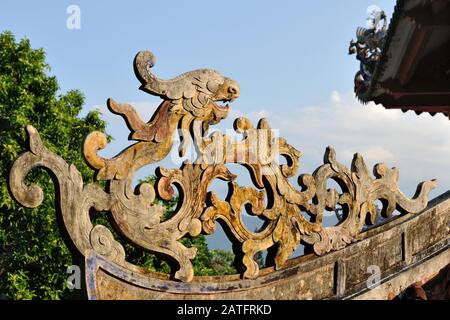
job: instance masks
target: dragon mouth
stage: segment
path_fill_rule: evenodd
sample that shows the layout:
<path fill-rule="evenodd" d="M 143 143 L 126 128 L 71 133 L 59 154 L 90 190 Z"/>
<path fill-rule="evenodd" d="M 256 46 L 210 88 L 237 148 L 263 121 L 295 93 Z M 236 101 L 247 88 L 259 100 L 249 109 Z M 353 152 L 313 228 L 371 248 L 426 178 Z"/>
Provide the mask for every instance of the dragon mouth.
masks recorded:
<path fill-rule="evenodd" d="M 209 121 L 209 124 L 216 124 L 227 117 L 230 111 L 229 102 L 233 101 L 233 99 L 221 99 L 213 102 L 212 105 L 213 106 L 212 117 Z"/>
<path fill-rule="evenodd" d="M 222 100 L 218 100 L 213 104 L 215 108 L 219 110 L 220 111 L 227 112 L 230 110 L 229 103 L 233 101 L 233 99 L 220 99 Z"/>

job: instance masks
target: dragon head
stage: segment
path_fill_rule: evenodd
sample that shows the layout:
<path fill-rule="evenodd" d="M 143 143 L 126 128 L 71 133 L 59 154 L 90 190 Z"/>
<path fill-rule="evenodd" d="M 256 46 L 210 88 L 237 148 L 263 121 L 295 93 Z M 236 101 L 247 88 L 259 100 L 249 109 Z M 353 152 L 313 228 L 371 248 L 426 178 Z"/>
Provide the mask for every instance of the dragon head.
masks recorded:
<path fill-rule="evenodd" d="M 188 72 L 169 80 L 161 80 L 149 71 L 155 65 L 155 56 L 150 51 L 141 51 L 135 56 L 134 65 L 136 75 L 142 84 L 140 89 L 146 92 L 172 102 L 172 111 L 190 114 L 192 116 L 188 118 L 200 120 L 207 125 L 218 123 L 228 115 L 229 111 L 228 103 L 239 97 L 240 91 L 239 85 L 233 80 L 223 76 L 217 71 L 210 69 L 201 69 Z"/>

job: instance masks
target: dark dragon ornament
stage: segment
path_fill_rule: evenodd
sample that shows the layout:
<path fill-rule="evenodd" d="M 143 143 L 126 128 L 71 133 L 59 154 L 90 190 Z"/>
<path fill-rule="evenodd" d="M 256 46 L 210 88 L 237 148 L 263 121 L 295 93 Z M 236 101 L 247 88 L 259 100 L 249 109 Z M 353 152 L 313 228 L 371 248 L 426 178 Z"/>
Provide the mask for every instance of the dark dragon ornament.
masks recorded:
<path fill-rule="evenodd" d="M 369 88 L 371 80 L 374 74 L 377 63 L 381 60 L 382 51 L 387 31 L 387 18 L 385 12 L 380 10 L 372 13 L 369 17 L 370 25 L 368 28 L 358 27 L 356 31 L 356 41 L 352 39 L 349 46 L 349 54 L 356 54 L 356 58 L 360 63 L 360 67 L 354 78 L 355 87 L 354 89 L 357 96 L 365 94 Z"/>
<path fill-rule="evenodd" d="M 151 51 L 138 52 L 134 62 L 134 69 L 143 90 L 162 99 L 161 104 L 148 122 L 143 121 L 132 106 L 109 99 L 107 105 L 112 112 L 123 117 L 131 131 L 130 138 L 136 142 L 111 159 L 102 158 L 97 152 L 107 145 L 105 133 L 97 132 L 90 133 L 85 140 L 83 153 L 88 164 L 98 171 L 97 180 L 106 182 L 106 189 L 99 182 L 85 184 L 77 168 L 46 148 L 34 126 L 27 126 L 30 148 L 15 161 L 10 171 L 9 184 L 12 196 L 25 207 L 35 208 L 43 201 L 43 191 L 37 185 L 26 185 L 25 179 L 30 170 L 39 167 L 45 168 L 55 179 L 59 199 L 57 207 L 71 241 L 84 258 L 93 252 L 132 272 L 143 269 L 126 261 L 125 250 L 105 225 L 92 225 L 90 211 L 109 211 L 114 227 L 131 244 L 175 262 L 173 277 L 184 282 L 190 282 L 194 276 L 192 261 L 196 256 L 196 248 L 185 247 L 179 240 L 186 236 L 194 237 L 214 232 L 218 221 L 226 227 L 244 270 L 242 277 L 252 279 L 258 277 L 259 268 L 254 255 L 268 248 L 274 252 L 273 264 L 279 270 L 302 241 L 318 256 L 342 248 L 357 240 L 367 222 L 373 223 L 377 214 L 374 202 L 379 199 L 383 204 L 382 214 L 389 218 L 396 209 L 409 214 L 418 213 L 426 207 L 428 194 L 436 185 L 435 179 L 420 184 L 414 197 L 410 200 L 398 188 L 399 171 L 395 168 L 390 169 L 383 164 L 377 164 L 371 175 L 361 155 L 355 154 L 350 169 L 338 162 L 333 147 L 326 148 L 324 163 L 311 174 L 300 174 L 297 187 L 290 181 L 297 175 L 301 153 L 283 138 L 274 135 L 266 119 L 261 119 L 255 128 L 247 118 L 235 119 L 235 130 L 242 138 L 238 141 L 218 132 L 205 136 L 209 126 L 216 124 L 229 115 L 228 103 L 238 98 L 241 89 L 235 81 L 209 69 L 190 71 L 170 80 L 161 80 L 149 71 L 156 61 Z M 179 151 L 182 155 L 191 141 L 196 146 L 197 158 L 195 162 L 186 162 L 179 168 L 158 168 L 156 184 L 142 183 L 133 189 L 132 180 L 136 171 L 149 164 L 157 163 L 166 157 L 173 147 L 174 133 L 181 128 L 184 133 Z M 249 170 L 255 187 L 240 186 L 236 181 L 236 177 L 226 165 L 230 163 L 237 163 Z M 264 225 L 259 231 L 251 232 L 243 225 L 242 216 L 244 210 L 264 220 Z M 165 209 L 155 199 L 171 200 L 177 188 L 179 196 L 179 204 L 171 217 L 162 221 Z M 337 206 L 342 207 L 344 217 L 337 226 L 323 226 L 324 211 L 335 211 Z M 228 181 L 229 195 L 224 199 L 208 189 L 215 178 Z M 326 187 L 329 180 L 335 180 L 342 190 Z M 282 165 L 278 160 L 278 156 L 287 159 Z"/>

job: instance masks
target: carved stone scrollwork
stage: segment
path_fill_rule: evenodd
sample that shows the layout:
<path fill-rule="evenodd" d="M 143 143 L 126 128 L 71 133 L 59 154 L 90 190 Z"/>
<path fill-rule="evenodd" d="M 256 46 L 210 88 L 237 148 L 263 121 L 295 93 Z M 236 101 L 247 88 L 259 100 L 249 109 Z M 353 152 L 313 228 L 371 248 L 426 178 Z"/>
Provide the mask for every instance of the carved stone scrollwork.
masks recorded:
<path fill-rule="evenodd" d="M 104 159 L 96 153 L 107 145 L 104 133 L 94 132 L 87 136 L 83 151 L 88 164 L 98 171 L 97 179 L 108 181 L 107 192 L 96 184 L 84 184 L 78 170 L 44 147 L 36 130 L 32 126 L 27 127 L 30 138 L 30 148 L 16 160 L 11 170 L 9 183 L 13 197 L 24 206 L 35 207 L 41 203 L 43 195 L 39 187 L 25 185 L 24 178 L 34 167 L 45 167 L 54 176 L 59 187 L 60 211 L 69 236 L 84 257 L 92 250 L 111 261 L 130 269 L 137 268 L 125 260 L 125 252 L 121 244 L 115 240 L 111 231 L 102 225 L 93 226 L 89 216 L 89 209 L 110 212 L 118 232 L 134 245 L 169 258 L 180 265 L 173 277 L 182 281 L 191 281 L 194 276 L 191 260 L 196 257 L 196 248 L 186 248 L 179 240 L 188 235 L 192 237 L 214 233 L 217 219 L 223 221 L 242 255 L 245 278 L 256 278 L 260 270 L 254 258 L 255 254 L 265 249 L 276 248 L 274 262 L 276 269 L 282 268 L 288 258 L 301 242 L 311 245 L 317 255 L 340 249 L 358 239 L 368 217 L 373 224 L 376 213 L 374 202 L 381 199 L 383 206 L 383 214 L 389 217 L 395 209 L 408 213 L 416 213 L 426 208 L 428 192 L 437 185 L 435 180 L 422 183 L 413 199 L 408 199 L 398 188 L 398 170 L 378 163 L 374 168 L 374 178 L 369 172 L 361 156 L 356 153 L 350 169 L 337 162 L 335 152 L 330 146 L 326 150 L 323 164 L 312 174 L 303 174 L 298 177 L 299 188 L 293 185 L 289 179 L 297 175 L 301 153 L 282 138 L 276 136 L 265 119 L 260 120 L 256 129 L 246 117 L 235 120 L 235 131 L 243 136 L 240 142 L 216 132 L 208 137 L 203 137 L 209 126 L 217 123 L 228 115 L 229 107 L 218 103 L 232 101 L 239 96 L 240 89 L 237 83 L 214 70 L 204 69 L 192 71 L 170 80 L 161 80 L 148 70 L 154 65 L 154 56 L 149 52 L 139 52 L 135 59 L 135 71 L 144 91 L 162 98 L 162 103 L 149 121 L 145 123 L 130 105 L 108 100 L 108 109 L 124 118 L 131 132 L 130 139 L 138 141 L 111 159 Z M 197 159 L 192 163 L 187 161 L 178 169 L 159 168 L 155 186 L 143 182 L 135 191 L 132 187 L 133 174 L 143 166 L 163 160 L 170 152 L 177 127 L 183 129 L 180 153 L 184 155 L 191 140 L 197 151 Z M 236 183 L 236 176 L 227 168 L 227 163 L 238 163 L 248 169 L 255 187 L 242 187 Z M 160 221 L 165 209 L 155 202 L 156 195 L 167 200 L 174 198 L 174 187 L 178 190 L 180 202 L 174 214 L 168 220 Z M 335 210 L 338 205 L 343 208 L 345 218 L 337 226 L 327 227 L 323 225 L 323 215 L 325 210 Z M 257 232 L 250 232 L 242 222 L 243 209 L 264 220 L 264 226 Z M 229 192 L 226 200 L 208 189 L 214 179 L 228 180 Z M 330 178 L 339 184 L 342 193 L 326 187 Z M 286 164 L 279 164 L 279 156 L 286 159 Z M 312 218 L 307 220 L 305 212 Z"/>

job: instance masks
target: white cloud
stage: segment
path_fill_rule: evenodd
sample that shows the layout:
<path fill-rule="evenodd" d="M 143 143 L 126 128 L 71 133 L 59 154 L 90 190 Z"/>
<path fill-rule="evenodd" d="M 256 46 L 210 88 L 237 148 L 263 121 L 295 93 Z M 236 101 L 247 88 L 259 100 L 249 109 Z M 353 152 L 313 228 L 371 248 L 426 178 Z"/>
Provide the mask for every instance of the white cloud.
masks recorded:
<path fill-rule="evenodd" d="M 341 102 L 340 94 L 336 91 L 333 91 L 331 95 L 331 101 L 335 104 L 337 104 Z"/>
<path fill-rule="evenodd" d="M 393 154 L 388 150 L 384 149 L 383 147 L 377 146 L 373 146 L 371 147 L 367 147 L 357 152 L 363 155 L 364 155 L 364 159 L 368 162 L 374 163 L 381 162 L 391 162 L 396 159 L 395 158 Z M 352 159 L 354 154 L 350 149 L 346 148 L 341 152 L 342 154 L 344 159 Z"/>

